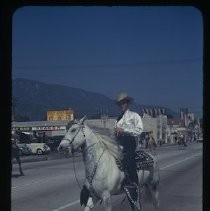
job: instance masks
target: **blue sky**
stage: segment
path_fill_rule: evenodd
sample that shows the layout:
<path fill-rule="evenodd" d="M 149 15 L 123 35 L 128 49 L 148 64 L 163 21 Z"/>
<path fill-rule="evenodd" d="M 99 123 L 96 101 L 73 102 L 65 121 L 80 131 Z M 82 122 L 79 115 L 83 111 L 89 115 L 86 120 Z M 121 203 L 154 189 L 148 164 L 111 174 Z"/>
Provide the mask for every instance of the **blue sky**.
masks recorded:
<path fill-rule="evenodd" d="M 195 7 L 183 6 L 162 7 L 158 6 L 130 6 L 96 7 L 79 6 L 75 7 L 23 7 L 18 9 L 13 16 L 13 29 L 12 70 L 13 78 L 24 78 L 36 80 L 47 83 L 58 84 L 85 89 L 86 90 L 100 93 L 114 99 L 119 91 L 125 92 L 134 97 L 136 102 L 142 104 L 166 106 L 176 111 L 181 107 L 187 107 L 193 112 L 200 115 L 202 110 L 203 68 L 203 22 L 201 13 Z"/>

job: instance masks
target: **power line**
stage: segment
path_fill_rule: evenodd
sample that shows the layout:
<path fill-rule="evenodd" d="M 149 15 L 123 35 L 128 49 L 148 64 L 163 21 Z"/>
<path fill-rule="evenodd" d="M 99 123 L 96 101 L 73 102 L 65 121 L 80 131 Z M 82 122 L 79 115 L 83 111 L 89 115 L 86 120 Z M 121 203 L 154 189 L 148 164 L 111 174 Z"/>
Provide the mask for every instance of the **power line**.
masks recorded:
<path fill-rule="evenodd" d="M 128 63 L 104 64 L 95 64 L 77 65 L 79 64 L 73 65 L 48 65 L 34 66 L 36 65 L 30 66 L 24 66 L 14 65 L 13 68 L 18 69 L 60 69 L 79 68 L 85 69 L 90 68 L 97 68 L 116 67 L 121 67 L 132 66 L 151 65 L 156 65 L 176 63 L 187 63 L 202 62 L 202 59 L 200 58 L 196 58 L 198 59 L 184 59 L 168 60 L 150 61 L 145 61 L 133 63 Z"/>

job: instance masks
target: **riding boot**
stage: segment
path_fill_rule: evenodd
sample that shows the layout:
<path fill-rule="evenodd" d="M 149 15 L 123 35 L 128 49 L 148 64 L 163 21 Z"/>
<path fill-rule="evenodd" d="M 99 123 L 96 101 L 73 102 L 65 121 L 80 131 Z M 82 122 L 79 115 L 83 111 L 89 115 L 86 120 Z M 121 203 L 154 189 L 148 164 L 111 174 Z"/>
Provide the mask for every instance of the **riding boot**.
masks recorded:
<path fill-rule="evenodd" d="M 139 210 L 139 211 L 141 210 L 140 201 L 140 194 L 138 186 L 138 179 L 132 175 L 127 171 L 125 171 L 125 179 L 123 184 L 123 188 L 127 196 L 129 203 L 132 208 L 132 210 Z"/>
<path fill-rule="evenodd" d="M 122 188 L 124 189 L 128 199 L 130 205 L 132 209 L 132 210 L 136 210 L 140 211 L 141 209 L 140 198 L 140 194 L 138 186 L 136 183 L 132 183 L 128 185 L 126 185 Z"/>

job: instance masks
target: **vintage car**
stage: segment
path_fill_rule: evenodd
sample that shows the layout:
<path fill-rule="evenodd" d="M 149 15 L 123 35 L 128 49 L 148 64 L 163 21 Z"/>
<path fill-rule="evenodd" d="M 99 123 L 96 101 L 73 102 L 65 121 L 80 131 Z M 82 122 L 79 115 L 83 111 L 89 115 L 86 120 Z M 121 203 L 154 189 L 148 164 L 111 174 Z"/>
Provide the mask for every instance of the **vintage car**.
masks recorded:
<path fill-rule="evenodd" d="M 31 142 L 33 143 L 24 143 L 18 144 L 18 145 L 20 149 L 20 154 L 22 155 L 26 155 L 35 154 L 40 155 L 49 153 L 51 150 L 49 146 L 45 143 L 35 143 Z"/>
<path fill-rule="evenodd" d="M 51 150 L 49 146 L 45 143 L 32 143 L 34 142 L 27 144 L 26 143 L 27 147 L 29 147 L 33 155 L 34 154 L 40 155 L 49 153 Z"/>
<path fill-rule="evenodd" d="M 20 150 L 20 154 L 21 156 L 24 155 L 31 155 L 32 153 L 31 149 L 26 145 L 28 144 L 23 143 L 21 144 L 17 144 Z"/>
<path fill-rule="evenodd" d="M 21 154 L 24 153 L 22 154 L 26 153 L 26 152 L 26 148 L 28 151 L 27 153 L 34 154 L 39 154 L 37 155 L 45 154 L 49 153 L 51 150 L 49 146 L 41 140 L 38 138 L 33 137 L 30 133 L 26 132 L 19 132 L 19 137 L 18 144 L 20 148 L 21 152 Z"/>

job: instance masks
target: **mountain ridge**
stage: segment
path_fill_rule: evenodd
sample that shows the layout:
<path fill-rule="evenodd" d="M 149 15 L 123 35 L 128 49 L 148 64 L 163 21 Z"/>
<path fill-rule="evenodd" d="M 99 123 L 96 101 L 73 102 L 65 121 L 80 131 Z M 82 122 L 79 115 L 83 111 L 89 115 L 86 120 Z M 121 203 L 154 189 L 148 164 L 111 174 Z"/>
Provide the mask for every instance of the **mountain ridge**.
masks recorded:
<path fill-rule="evenodd" d="M 119 115 L 119 110 L 116 105 L 114 100 L 102 94 L 95 92 L 91 92 L 80 88 L 76 88 L 57 84 L 50 84 L 33 80 L 21 78 L 17 78 L 12 80 L 12 87 L 13 107 L 15 107 L 15 114 L 17 115 L 28 116 L 30 120 L 46 120 L 46 114 L 48 110 L 57 109 L 71 108 L 75 111 L 76 117 L 80 117 L 86 115 L 90 118 L 94 118 L 98 117 L 102 114 L 107 114 L 110 116 L 115 116 Z M 140 105 L 134 102 L 131 108 L 140 113 L 140 107 L 155 108 L 160 106 L 146 105 Z M 165 108 L 169 115 L 176 115 L 176 113 L 167 108 L 163 107 L 161 108 Z"/>

